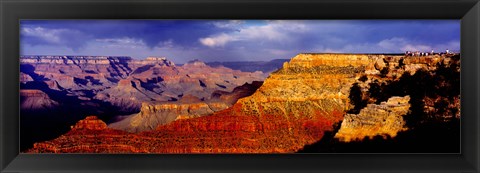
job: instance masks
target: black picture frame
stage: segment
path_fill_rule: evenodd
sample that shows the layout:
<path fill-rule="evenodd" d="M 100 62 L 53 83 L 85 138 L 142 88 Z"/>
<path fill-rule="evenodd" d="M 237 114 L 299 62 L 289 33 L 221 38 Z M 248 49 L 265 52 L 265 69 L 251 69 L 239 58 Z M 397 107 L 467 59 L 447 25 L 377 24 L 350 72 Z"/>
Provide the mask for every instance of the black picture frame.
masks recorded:
<path fill-rule="evenodd" d="M 0 0 L 0 54 L 0 172 L 169 172 L 480 172 L 479 131 L 479 98 L 480 4 L 478 0 L 356 0 L 318 0 L 314 1 L 274 0 L 243 1 L 237 0 L 222 1 L 218 0 L 182 0 L 178 1 L 168 0 L 121 0 L 117 1 L 109 0 Z M 461 137 L 461 154 L 248 154 L 227 154 L 207 155 L 203 154 L 185 155 L 178 154 L 170 155 L 130 154 L 115 155 L 103 154 L 19 154 L 19 125 L 18 121 L 19 115 L 18 105 L 19 101 L 19 19 L 461 19 L 461 108 L 462 112 Z"/>

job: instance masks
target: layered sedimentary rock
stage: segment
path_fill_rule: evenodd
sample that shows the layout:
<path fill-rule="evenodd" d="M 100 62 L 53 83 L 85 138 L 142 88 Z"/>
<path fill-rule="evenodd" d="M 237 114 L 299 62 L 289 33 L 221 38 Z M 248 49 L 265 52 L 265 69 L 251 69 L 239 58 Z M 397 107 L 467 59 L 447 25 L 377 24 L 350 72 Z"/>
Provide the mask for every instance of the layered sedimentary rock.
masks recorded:
<path fill-rule="evenodd" d="M 157 105 L 164 103 L 171 104 L 181 104 L 190 98 L 196 97 L 199 105 L 208 100 L 212 93 L 216 91 L 231 92 L 235 87 L 255 81 L 263 81 L 266 76 L 260 72 L 244 72 L 223 67 L 213 68 L 199 61 L 195 61 L 181 66 L 176 65 L 164 57 L 148 57 L 142 60 L 135 60 L 128 57 L 98 56 L 21 56 L 20 61 L 20 90 L 36 90 L 46 93 L 45 97 L 25 94 L 21 97 L 21 103 L 24 103 L 21 109 L 23 120 L 21 126 L 33 129 L 46 129 L 45 131 L 35 130 L 23 130 L 23 132 L 35 137 L 22 142 L 22 150 L 31 147 L 36 140 L 42 140 L 67 132 L 70 123 L 83 119 L 87 115 L 93 114 L 97 115 L 109 123 L 115 122 L 122 119 L 126 115 L 137 114 L 141 109 L 142 103 Z M 152 122 L 146 122 L 150 129 L 155 128 L 158 122 L 164 123 L 164 120 L 152 120 Z M 188 115 L 201 115 L 193 112 Z M 178 118 L 187 118 L 191 116 L 181 116 Z M 39 124 L 37 119 L 44 121 Z M 41 117 L 49 117 L 49 120 Z"/>
<path fill-rule="evenodd" d="M 357 76 L 365 70 L 366 66 L 372 63 L 372 58 L 367 55 L 337 54 L 299 54 L 288 63 L 285 63 L 282 69 L 271 74 L 264 83 L 253 95 L 240 99 L 230 108 L 216 112 L 211 115 L 196 118 L 180 119 L 165 125 L 159 126 L 154 130 L 140 133 L 137 135 L 149 140 L 143 140 L 144 144 L 140 147 L 133 141 L 127 142 L 123 141 L 122 144 L 131 143 L 131 147 L 140 152 L 169 153 L 211 153 L 215 152 L 230 153 L 263 153 L 294 152 L 306 145 L 314 142 L 322 138 L 324 132 L 332 129 L 332 125 L 342 119 L 344 110 L 348 109 L 348 91 Z M 96 145 L 95 143 L 72 136 L 69 145 L 80 144 Z M 112 141 L 118 141 L 126 136 L 117 137 Z M 76 150 L 73 152 L 87 152 L 92 150 Z M 47 151 L 36 147 L 35 151 Z M 69 140 L 68 135 L 61 140 Z M 115 147 L 108 152 L 116 152 Z M 57 150 L 63 146 L 56 145 Z M 111 142 L 115 145 L 119 142 Z M 144 151 L 145 147 L 149 151 Z"/>
<path fill-rule="evenodd" d="M 20 90 L 20 98 L 21 96 L 20 108 L 26 110 L 33 110 L 31 111 L 40 110 L 46 110 L 51 109 L 59 105 L 58 102 L 55 101 L 51 99 L 50 98 L 47 94 L 39 90 Z"/>
<path fill-rule="evenodd" d="M 355 76 L 363 71 L 366 65 L 371 62 L 371 58 L 365 55 L 325 54 L 299 54 L 288 63 L 284 64 L 283 68 L 273 73 L 266 79 L 261 87 L 251 96 L 239 99 L 232 108 L 218 112 L 210 116 L 176 121 L 164 126 L 160 126 L 154 131 L 144 132 L 150 136 L 165 136 L 169 139 L 175 136 L 183 136 L 172 142 L 176 145 L 158 144 L 167 146 L 161 147 L 155 152 L 258 152 L 262 153 L 277 152 L 293 152 L 308 144 L 320 140 L 325 130 L 331 130 L 333 123 L 342 120 L 342 113 L 347 107 L 348 92 L 351 85 L 355 80 Z"/>
<path fill-rule="evenodd" d="M 108 128 L 106 124 L 95 116 L 88 116 L 83 120 L 81 120 L 71 127 L 71 130 L 67 133 L 53 140 L 40 143 L 35 143 L 33 148 L 27 151 L 31 153 L 73 153 L 77 152 L 84 153 L 129 153 L 148 152 L 148 150 L 141 150 L 131 143 L 138 143 L 138 146 L 143 146 L 142 140 L 148 140 L 145 138 L 139 140 L 140 136 L 133 135 L 123 131 Z M 72 141 L 77 141 L 82 143 L 72 143 Z"/>
<path fill-rule="evenodd" d="M 135 60 L 129 57 L 95 56 L 23 56 L 20 58 L 21 66 L 21 77 L 22 89 L 33 89 L 66 91 L 71 96 L 77 96 L 81 100 L 98 100 L 106 102 L 121 109 L 125 112 L 131 112 L 140 109 L 142 102 L 173 101 L 179 100 L 184 95 L 192 95 L 204 99 L 208 99 L 214 91 L 220 90 L 230 92 L 236 87 L 242 85 L 246 82 L 259 81 L 263 81 L 266 76 L 261 72 L 243 72 L 223 67 L 213 68 L 200 61 L 192 61 L 182 66 L 178 66 L 164 57 L 148 57 L 143 60 Z"/>
<path fill-rule="evenodd" d="M 20 73 L 20 82 L 22 83 L 31 82 L 29 81 L 34 81 L 33 78 L 29 75 L 25 73 L 21 72 Z"/>
<path fill-rule="evenodd" d="M 218 91 L 213 92 L 210 98 L 210 101 L 215 102 L 221 102 L 232 105 L 237 102 L 237 100 L 244 97 L 249 96 L 256 92 L 256 90 L 264 83 L 260 81 L 254 81 L 251 83 L 246 83 L 233 89 L 233 91 L 229 92 L 217 90 Z"/>
<path fill-rule="evenodd" d="M 247 82 L 258 81 L 264 81 L 265 75 L 260 72 L 255 73 L 243 72 L 222 67 L 213 68 L 199 61 L 193 61 L 181 66 L 176 66 L 172 63 L 152 64 L 139 67 L 135 70 L 126 78 L 119 81 L 117 86 L 112 87 L 99 92 L 96 98 L 108 101 L 116 105 L 127 107 L 132 106 L 124 104 L 130 103 L 138 107 L 144 102 L 156 104 L 155 102 L 174 101 L 180 100 L 184 95 L 191 95 L 199 98 L 203 100 L 209 99 L 212 93 L 217 90 L 231 92 L 234 88 Z"/>
<path fill-rule="evenodd" d="M 409 95 L 404 97 L 393 97 L 378 105 L 374 104 L 369 104 L 357 114 L 346 114 L 340 127 L 339 131 L 335 134 L 335 138 L 345 142 L 356 141 L 360 141 L 366 138 L 371 138 L 379 135 L 384 136 L 395 137 L 397 133 L 402 131 L 407 130 L 403 116 L 408 113 L 410 107 L 409 103 L 410 99 Z"/>
<path fill-rule="evenodd" d="M 178 119 L 193 118 L 202 116 L 214 113 L 216 111 L 228 108 L 228 106 L 224 103 L 213 103 L 198 102 L 194 103 L 162 103 L 156 104 L 144 103 L 141 108 L 140 113 L 132 115 L 125 119 L 115 123 L 110 124 L 109 127 L 116 129 L 123 130 L 130 132 L 138 132 L 155 129 L 159 125 L 163 125 L 169 123 Z"/>
<path fill-rule="evenodd" d="M 81 120 L 78 122 L 73 126 L 71 128 L 75 130 L 83 129 L 92 130 L 103 130 L 107 128 L 107 124 L 97 118 L 96 116 L 87 116 L 85 119 Z"/>
<path fill-rule="evenodd" d="M 246 83 L 244 85 L 237 87 L 231 92 L 221 91 L 219 90 L 214 92 L 211 99 L 203 101 L 198 97 L 191 95 L 182 96 L 180 100 L 173 102 L 150 103 L 144 102 L 139 113 L 129 116 L 121 121 L 110 124 L 109 127 L 130 132 L 139 132 L 149 130 L 154 130 L 159 125 L 163 125 L 179 119 L 193 118 L 211 114 L 213 113 L 230 107 L 240 98 L 248 96 L 254 93 L 258 87 L 260 87 L 262 82 L 253 82 L 252 84 Z"/>
<path fill-rule="evenodd" d="M 35 77 L 33 78 L 36 80 L 55 80 L 64 88 L 80 89 L 89 88 L 102 88 L 113 84 L 118 80 L 129 75 L 133 67 L 129 66 L 129 62 L 133 60 L 128 57 L 93 56 L 22 56 L 20 59 L 21 67 L 21 71 Z"/>
<path fill-rule="evenodd" d="M 437 68 L 437 64 L 442 63 L 451 63 L 452 60 L 451 55 L 443 55 L 415 56 L 393 55 L 378 55 L 374 57 L 374 63 L 368 66 L 365 72 L 368 75 L 380 75 L 382 70 L 385 70 L 386 76 L 391 78 L 396 76 L 397 78 L 404 73 L 407 72 L 413 75 L 417 71 L 421 69 L 428 71 L 432 71 Z"/>
<path fill-rule="evenodd" d="M 352 83 L 363 81 L 359 85 L 362 92 L 368 91 L 370 83 L 386 83 L 400 81 L 399 76 L 405 73 L 416 74 L 421 69 L 430 71 L 436 68 L 436 64 L 451 61 L 450 57 L 441 56 L 439 61 L 437 56 L 417 57 L 406 57 L 394 55 L 319 54 L 299 54 L 289 62 L 284 64 L 283 68 L 271 74 L 253 95 L 240 99 L 231 107 L 201 117 L 177 116 L 173 122 L 156 127 L 155 129 L 134 134 L 109 128 L 90 130 L 83 128 L 74 128 L 66 134 L 52 141 L 37 143 L 30 152 L 71 152 L 132 153 L 279 153 L 294 152 L 306 145 L 321 140 L 325 131 L 333 130 L 332 125 L 343 120 L 339 131 L 335 137 L 345 142 L 363 139 L 378 135 L 394 137 L 400 132 L 406 129 L 403 117 L 414 105 L 410 105 L 412 96 L 400 97 L 396 95 L 378 104 L 369 104 L 357 114 L 348 114 L 344 116 L 345 110 L 351 110 L 353 102 L 349 99 Z M 178 95 L 177 105 L 157 104 L 144 104 L 143 112 L 160 112 L 167 110 L 181 114 L 191 106 L 202 99 L 193 94 Z M 226 91 L 214 91 L 210 99 L 230 100 L 231 95 Z M 432 106 L 446 100 L 426 97 L 425 109 L 437 109 Z M 202 62 L 192 62 L 184 67 L 191 69 L 209 69 Z M 140 69 L 138 80 L 151 79 L 149 72 L 144 73 Z M 459 99 L 455 98 L 453 103 L 447 105 L 454 107 L 459 106 Z M 204 112 L 205 104 L 194 107 Z M 200 86 L 209 86 L 208 82 L 201 81 Z M 128 87 L 128 79 L 123 83 Z M 359 79 L 366 75 L 365 80 Z M 133 82 L 137 86 L 142 84 Z M 138 122 L 144 121 L 140 117 Z"/>
<path fill-rule="evenodd" d="M 377 136 L 390 137 L 394 138 L 400 132 L 406 130 L 407 126 L 403 116 L 408 114 L 411 128 L 413 123 L 420 127 L 422 123 L 438 123 L 447 122 L 460 117 L 460 97 L 459 93 L 460 81 L 459 55 L 449 54 L 447 55 L 413 56 L 381 56 L 374 62 L 374 68 L 370 71 L 378 71 L 375 73 L 367 73 L 357 80 L 358 93 L 351 93 L 351 96 L 360 98 L 365 102 L 370 103 L 365 108 L 361 109 L 359 114 L 347 114 L 344 119 L 338 132 L 334 137 L 344 142 L 360 141 Z M 362 105 L 361 100 L 354 104 Z M 380 104 L 372 104 L 376 102 Z"/>

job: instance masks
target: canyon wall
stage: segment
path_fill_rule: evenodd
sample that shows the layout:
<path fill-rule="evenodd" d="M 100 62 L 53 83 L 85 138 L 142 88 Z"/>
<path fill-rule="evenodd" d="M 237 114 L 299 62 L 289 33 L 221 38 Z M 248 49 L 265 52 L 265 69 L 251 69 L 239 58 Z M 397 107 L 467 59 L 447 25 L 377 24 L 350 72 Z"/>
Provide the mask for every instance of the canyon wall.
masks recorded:
<path fill-rule="evenodd" d="M 20 109 L 36 111 L 37 110 L 47 110 L 52 109 L 57 106 L 59 105 L 59 103 L 53 100 L 45 93 L 40 90 L 20 90 L 20 94 L 21 100 L 20 105 Z"/>
<path fill-rule="evenodd" d="M 343 113 L 348 107 L 348 92 L 351 85 L 355 82 L 355 78 L 363 72 L 368 65 L 373 63 L 373 57 L 369 55 L 335 54 L 299 54 L 288 63 L 284 64 L 283 68 L 273 73 L 265 80 L 263 84 L 253 95 L 240 99 L 230 108 L 216 112 L 211 115 L 196 118 L 180 119 L 165 125 L 160 125 L 154 130 L 142 132 L 136 135 L 149 139 L 144 142 L 150 152 L 157 153 L 210 153 L 214 152 L 233 153 L 275 153 L 294 152 L 300 149 L 305 145 L 312 143 L 322 138 L 324 132 L 332 129 L 333 124 L 343 119 Z M 71 143 L 97 145 L 91 142 L 72 137 Z M 62 140 L 69 140 L 68 136 L 64 136 Z M 143 151 L 143 146 L 136 151 Z M 113 147 L 110 152 L 116 152 Z M 132 143 L 132 147 L 138 146 Z M 63 146 L 55 146 L 60 149 Z"/>
<path fill-rule="evenodd" d="M 130 132 L 139 132 L 149 130 L 154 130 L 159 125 L 163 125 L 179 119 L 193 118 L 211 114 L 215 112 L 229 108 L 239 99 L 251 95 L 261 86 L 262 82 L 255 81 L 251 84 L 247 83 L 241 86 L 237 87 L 231 92 L 222 91 L 218 90 L 213 93 L 210 99 L 203 101 L 198 97 L 191 95 L 182 96 L 182 98 L 175 102 L 165 102 L 149 103 L 145 102 L 143 103 L 139 113 L 130 116 L 120 121 L 110 124 L 109 127 L 120 130 L 124 130 Z"/>
<path fill-rule="evenodd" d="M 42 90 L 48 94 L 48 90 L 64 91 L 69 96 L 75 96 L 82 100 L 97 100 L 105 102 L 129 112 L 140 109 L 142 102 L 173 101 L 179 100 L 185 95 L 192 95 L 204 99 L 208 99 L 214 91 L 222 91 L 231 92 L 235 87 L 255 81 L 263 81 L 266 76 L 263 72 L 244 72 L 223 67 L 211 67 L 200 61 L 194 61 L 178 66 L 164 57 L 148 57 L 143 60 L 135 60 L 129 57 L 97 56 L 22 56 L 20 60 L 21 66 L 21 89 L 33 89 Z"/>
<path fill-rule="evenodd" d="M 22 133 L 21 144 L 21 151 L 31 148 L 34 142 L 49 140 L 67 132 L 70 125 L 92 114 L 96 115 L 107 123 L 115 122 L 123 119 L 127 115 L 138 114 L 142 109 L 142 105 L 159 105 L 163 104 L 178 105 L 186 104 L 185 100 L 196 100 L 196 103 L 189 102 L 188 104 L 193 104 L 187 113 L 178 118 L 183 118 L 201 116 L 221 108 L 225 108 L 232 105 L 231 101 L 226 105 L 218 106 L 210 111 L 194 111 L 198 107 L 205 106 L 214 92 L 232 92 L 236 87 L 256 81 L 263 81 L 267 75 L 261 72 L 244 72 L 223 67 L 211 67 L 200 61 L 194 61 L 178 66 L 164 57 L 148 57 L 142 60 L 138 60 L 127 57 L 103 56 L 20 56 L 20 64 L 21 120 Z M 178 116 L 170 116 L 179 112 L 172 108 L 171 112 L 165 111 L 169 116 L 152 116 L 153 120 L 146 118 L 141 120 L 145 126 L 138 129 L 151 130 L 159 124 L 163 124 L 175 120 Z M 160 121 L 161 117 L 169 117 Z M 213 107 L 216 105 L 208 103 Z"/>
<path fill-rule="evenodd" d="M 272 73 L 254 93 L 249 96 L 238 99 L 232 106 L 222 110 L 214 111 L 210 105 L 195 104 L 200 98 L 191 94 L 181 96 L 186 98 L 177 100 L 179 104 L 144 104 L 141 114 L 133 116 L 128 123 L 140 123 L 169 119 L 170 123 L 160 124 L 152 130 L 129 130 L 137 133 L 131 133 L 99 125 L 102 128 L 72 128 L 71 131 L 54 140 L 38 143 L 28 152 L 68 152 L 125 153 L 290 153 L 298 151 L 305 146 L 321 140 L 326 132 L 334 130 L 334 125 L 341 122 L 340 128 L 334 137 L 342 142 L 350 142 L 378 136 L 395 138 L 398 134 L 409 129 L 407 123 L 412 121 L 411 111 L 420 115 L 431 109 L 432 114 L 424 117 L 433 117 L 445 114 L 456 116 L 454 109 L 459 111 L 459 98 L 454 86 L 458 68 L 458 57 L 444 56 L 406 57 L 394 55 L 328 54 L 299 54 L 284 64 L 282 68 Z M 228 91 L 214 91 L 209 98 L 215 100 L 229 98 Z M 191 69 L 206 67 L 200 62 L 193 62 L 187 65 Z M 446 100 L 454 100 L 442 110 L 437 107 Z M 193 107 L 206 115 L 197 116 L 190 111 Z M 431 91 L 434 87 L 439 87 L 439 91 Z M 428 84 L 435 81 L 440 81 L 432 86 Z M 153 124 L 143 124 L 151 129 Z M 359 113 L 347 113 L 357 109 Z M 206 87 L 209 82 L 202 82 Z"/>
<path fill-rule="evenodd" d="M 361 110 L 359 114 L 346 114 L 341 124 L 339 131 L 335 134 L 335 138 L 337 138 L 341 141 L 348 142 L 355 140 L 360 141 L 366 138 L 372 138 L 376 136 L 388 136 L 394 138 L 398 132 L 407 130 L 404 120 L 402 116 L 408 113 L 410 107 L 409 103 L 410 99 L 409 95 L 404 97 L 395 97 L 389 98 L 387 102 L 382 102 L 378 105 L 374 104 L 369 104 Z"/>

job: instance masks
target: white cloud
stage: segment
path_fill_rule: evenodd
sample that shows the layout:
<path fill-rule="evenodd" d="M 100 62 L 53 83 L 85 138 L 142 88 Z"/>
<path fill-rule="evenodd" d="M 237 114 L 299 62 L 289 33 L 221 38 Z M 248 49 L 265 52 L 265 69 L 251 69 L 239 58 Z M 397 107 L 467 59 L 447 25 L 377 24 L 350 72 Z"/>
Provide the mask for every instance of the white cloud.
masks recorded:
<path fill-rule="evenodd" d="M 394 37 L 393 38 L 381 40 L 381 41 L 377 43 L 378 46 L 384 49 L 389 50 L 395 50 L 399 48 L 399 46 L 408 44 L 407 43 L 407 42 L 404 38 Z"/>
<path fill-rule="evenodd" d="M 168 39 L 168 40 L 160 42 L 158 46 L 160 47 L 169 48 L 173 48 L 174 46 L 174 44 L 173 39 Z"/>
<path fill-rule="evenodd" d="M 325 52 L 333 52 L 356 53 L 368 53 L 366 52 L 375 53 L 401 53 L 407 51 L 419 51 L 428 52 L 433 49 L 436 51 L 443 51 L 447 48 L 451 48 L 449 49 L 452 50 L 459 48 L 459 41 L 452 41 L 445 44 L 440 44 L 428 45 L 416 42 L 416 41 L 409 40 L 405 38 L 397 37 L 386 39 L 380 41 L 376 43 L 369 43 L 367 42 L 363 43 L 347 44 L 339 48 L 322 47 L 318 50 Z"/>
<path fill-rule="evenodd" d="M 69 33 L 74 33 L 79 31 L 75 31 L 67 29 L 49 29 L 41 27 L 29 28 L 31 27 L 23 27 L 21 31 L 24 36 L 30 36 L 39 38 L 47 42 L 52 43 L 60 43 L 63 41 L 62 38 L 62 34 Z"/>
<path fill-rule="evenodd" d="M 287 41 L 287 39 L 292 39 L 296 37 L 290 36 L 295 33 L 301 33 L 307 31 L 309 28 L 301 21 L 269 21 L 264 25 L 257 25 L 244 27 L 228 33 L 222 33 L 199 39 L 200 43 L 206 46 L 211 47 L 217 47 L 224 46 L 230 42 L 237 41 L 277 41 Z"/>
<path fill-rule="evenodd" d="M 131 48 L 146 47 L 146 45 L 143 40 L 139 39 L 132 38 L 126 37 L 122 37 L 124 38 L 113 38 L 99 39 L 95 39 L 96 42 L 102 43 L 102 46 L 105 47 L 112 47 L 127 48 Z"/>
<path fill-rule="evenodd" d="M 218 47 L 223 46 L 228 43 L 228 42 L 238 40 L 234 36 L 228 35 L 224 33 L 221 33 L 221 34 L 205 38 L 200 38 L 199 41 L 204 45 L 210 47 Z"/>
<path fill-rule="evenodd" d="M 230 28 L 234 29 L 234 28 L 238 27 L 244 23 L 245 23 L 244 21 L 240 20 L 230 20 L 228 21 L 218 21 L 211 23 L 215 26 L 219 28 Z"/>
<path fill-rule="evenodd" d="M 414 41 L 406 40 L 405 38 L 401 38 L 396 37 L 388 39 L 387 39 L 380 41 L 377 45 L 387 51 L 398 51 L 396 52 L 402 51 L 400 52 L 409 51 L 421 51 L 426 52 L 432 50 L 432 46 L 421 44 L 415 44 Z"/>

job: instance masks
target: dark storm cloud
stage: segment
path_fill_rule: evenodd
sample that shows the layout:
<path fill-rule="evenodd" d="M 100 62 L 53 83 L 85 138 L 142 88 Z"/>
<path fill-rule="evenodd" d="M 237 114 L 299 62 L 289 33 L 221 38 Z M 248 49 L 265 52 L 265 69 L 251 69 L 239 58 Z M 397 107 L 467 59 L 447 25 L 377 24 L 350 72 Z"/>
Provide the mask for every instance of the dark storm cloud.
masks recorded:
<path fill-rule="evenodd" d="M 175 20 L 27 20 L 21 22 L 22 28 L 43 28 L 46 30 L 53 30 L 64 29 L 73 31 L 84 36 L 70 41 L 73 42 L 80 42 L 76 44 L 72 44 L 72 46 L 80 46 L 93 39 L 124 38 L 123 37 L 143 39 L 147 46 L 154 48 L 159 43 L 171 39 L 175 39 L 176 42 L 181 45 L 190 46 L 198 44 L 197 39 L 198 37 L 203 36 L 217 32 L 219 30 L 225 30 L 227 29 L 217 28 L 212 24 L 199 21 Z M 30 41 L 28 36 L 25 36 L 26 41 Z M 68 36 L 62 38 L 69 40 Z M 36 42 L 32 42 L 32 44 L 36 44 L 40 42 Z M 35 41 L 35 37 L 31 40 Z"/>
<path fill-rule="evenodd" d="M 279 58 L 289 58 L 300 52 L 337 52 L 360 53 L 383 53 L 402 52 L 406 50 L 417 50 L 428 51 L 432 49 L 439 51 L 446 49 L 459 50 L 460 30 L 459 20 L 330 20 L 284 21 L 192 20 L 21 20 L 21 48 L 22 54 L 54 54 L 125 55 L 140 58 L 147 56 L 166 56 L 177 62 L 183 62 L 193 58 L 197 58 L 207 61 L 264 60 Z"/>

